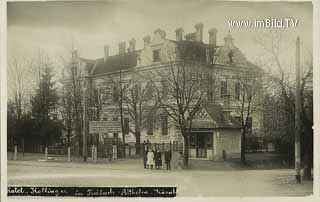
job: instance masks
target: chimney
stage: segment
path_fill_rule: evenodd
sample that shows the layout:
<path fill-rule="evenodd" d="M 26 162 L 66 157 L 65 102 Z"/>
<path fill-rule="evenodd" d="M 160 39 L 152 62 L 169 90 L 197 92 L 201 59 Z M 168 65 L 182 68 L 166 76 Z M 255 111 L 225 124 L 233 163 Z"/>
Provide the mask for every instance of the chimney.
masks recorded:
<path fill-rule="evenodd" d="M 183 39 L 183 30 L 184 32 L 183 28 L 179 27 L 181 28 L 178 28 L 175 30 L 176 34 L 176 41 L 182 41 Z"/>
<path fill-rule="evenodd" d="M 195 25 L 196 31 L 196 41 L 201 42 L 203 41 L 203 25 L 204 27 L 203 23 L 198 23 Z"/>
<path fill-rule="evenodd" d="M 135 47 L 136 41 L 133 37 L 129 42 L 129 47 L 128 52 L 134 52 L 135 51 Z"/>
<path fill-rule="evenodd" d="M 146 36 L 143 38 L 144 42 L 144 48 L 149 45 L 151 38 L 148 34 L 147 36 Z"/>
<path fill-rule="evenodd" d="M 126 50 L 125 52 L 126 48 L 126 42 L 120 42 L 119 45 L 119 55 L 124 54 L 125 54 Z"/>
<path fill-rule="evenodd" d="M 213 47 L 216 47 L 217 43 L 217 29 L 213 28 L 208 31 L 209 35 L 209 45 Z"/>
<path fill-rule="evenodd" d="M 109 47 L 110 46 L 106 45 L 104 47 L 104 61 L 105 63 L 108 58 L 109 56 Z"/>

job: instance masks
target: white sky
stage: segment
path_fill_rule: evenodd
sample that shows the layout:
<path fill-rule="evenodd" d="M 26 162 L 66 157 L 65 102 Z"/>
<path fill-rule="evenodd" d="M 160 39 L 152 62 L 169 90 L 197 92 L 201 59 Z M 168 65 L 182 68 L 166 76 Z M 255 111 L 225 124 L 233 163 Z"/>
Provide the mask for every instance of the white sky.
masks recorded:
<path fill-rule="evenodd" d="M 256 57 L 261 53 L 261 49 L 253 40 L 260 30 L 252 28 L 232 29 L 228 27 L 227 20 L 240 19 L 256 19 L 290 17 L 299 19 L 298 27 L 289 29 L 290 37 L 286 40 L 294 45 L 294 37 L 300 35 L 302 43 L 302 49 L 306 52 L 312 52 L 312 3 L 284 3 L 222 2 L 216 3 L 204 0 L 194 0 L 184 1 L 180 0 L 144 1 L 132 1 L 84 2 L 35 2 L 23 3 L 15 2 L 8 3 L 8 57 L 14 57 L 35 57 L 40 47 L 55 60 L 59 60 L 60 56 L 65 56 L 71 48 L 72 44 L 77 48 L 81 57 L 94 59 L 103 57 L 103 45 L 108 44 L 110 48 L 110 55 L 118 53 L 118 42 L 124 41 L 128 42 L 131 38 L 135 38 L 137 42 L 137 49 L 142 48 L 143 44 L 142 38 L 147 35 L 153 35 L 153 31 L 159 28 L 165 30 L 168 38 L 175 39 L 175 28 L 183 27 L 186 33 L 194 32 L 194 25 L 199 22 L 204 22 L 204 41 L 208 42 L 208 29 L 215 27 L 218 31 L 218 45 L 223 44 L 223 38 L 230 29 L 236 44 L 253 63 Z M 294 46 L 288 50 L 288 56 L 294 55 Z"/>

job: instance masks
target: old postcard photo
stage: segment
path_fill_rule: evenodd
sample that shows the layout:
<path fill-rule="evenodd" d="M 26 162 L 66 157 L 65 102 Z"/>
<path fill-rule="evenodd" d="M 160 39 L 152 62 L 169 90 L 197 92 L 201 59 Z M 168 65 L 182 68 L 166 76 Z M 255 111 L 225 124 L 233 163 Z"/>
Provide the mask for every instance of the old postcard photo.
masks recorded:
<path fill-rule="evenodd" d="M 241 197 L 260 196 L 309 196 L 313 194 L 314 165 L 313 132 L 313 2 L 259 2 L 171 1 L 136 1 L 58 2 L 7 2 L 7 167 L 8 197 L 38 196 L 171 197 L 213 197 L 230 196 Z"/>

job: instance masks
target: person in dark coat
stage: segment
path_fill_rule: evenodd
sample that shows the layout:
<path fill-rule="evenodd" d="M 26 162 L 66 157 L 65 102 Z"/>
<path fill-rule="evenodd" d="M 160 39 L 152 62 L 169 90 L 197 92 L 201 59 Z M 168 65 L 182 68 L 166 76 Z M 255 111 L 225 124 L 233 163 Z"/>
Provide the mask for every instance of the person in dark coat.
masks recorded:
<path fill-rule="evenodd" d="M 157 163 L 156 159 L 158 159 L 156 157 L 157 153 L 155 149 L 152 149 L 153 154 L 154 158 L 154 165 L 155 163 L 154 167 L 157 168 Z"/>
<path fill-rule="evenodd" d="M 147 150 L 143 150 L 143 159 L 144 169 L 148 168 L 147 167 L 147 159 L 148 151 Z"/>
<path fill-rule="evenodd" d="M 165 161 L 166 167 L 167 170 L 171 170 L 171 164 L 172 154 L 170 149 L 168 149 L 165 153 L 164 157 Z"/>
<path fill-rule="evenodd" d="M 162 167 L 162 156 L 160 155 L 162 155 L 159 149 L 158 149 L 156 153 L 156 168 L 159 169 Z"/>

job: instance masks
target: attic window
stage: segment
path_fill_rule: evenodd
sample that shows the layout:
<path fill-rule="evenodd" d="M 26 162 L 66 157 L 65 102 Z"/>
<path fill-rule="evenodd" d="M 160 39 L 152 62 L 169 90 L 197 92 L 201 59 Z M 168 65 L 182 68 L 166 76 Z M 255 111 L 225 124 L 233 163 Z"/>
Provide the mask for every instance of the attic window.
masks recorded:
<path fill-rule="evenodd" d="M 228 54 L 230 64 L 231 63 L 233 63 L 233 52 L 231 49 Z"/>
<path fill-rule="evenodd" d="M 239 100 L 240 98 L 240 87 L 241 87 L 239 82 L 236 82 L 235 85 L 235 100 Z"/>
<path fill-rule="evenodd" d="M 227 89 L 228 85 L 227 87 L 227 81 L 221 81 L 221 87 L 220 85 L 221 89 L 220 92 L 221 98 L 225 98 L 227 95 Z"/>
<path fill-rule="evenodd" d="M 153 50 L 153 62 L 159 62 L 160 60 L 160 49 L 156 49 L 158 50 Z"/>

